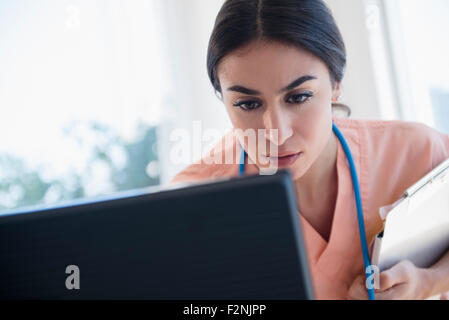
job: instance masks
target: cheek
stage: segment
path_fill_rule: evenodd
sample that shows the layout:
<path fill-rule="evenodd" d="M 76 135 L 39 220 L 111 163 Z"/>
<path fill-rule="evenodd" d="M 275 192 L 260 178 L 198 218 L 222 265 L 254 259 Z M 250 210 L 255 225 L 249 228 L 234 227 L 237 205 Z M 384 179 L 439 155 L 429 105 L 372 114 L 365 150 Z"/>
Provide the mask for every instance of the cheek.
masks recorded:
<path fill-rule="evenodd" d="M 257 151 L 256 147 L 257 145 L 257 129 L 261 127 L 259 127 L 259 122 L 257 117 L 251 116 L 245 116 L 245 114 L 233 106 L 228 106 L 227 104 L 226 109 L 236 134 L 239 139 L 240 143 L 242 143 L 245 149 L 249 154 L 252 159 L 256 159 Z M 254 133 L 254 138 L 249 138 L 250 136 L 253 137 L 252 133 Z"/>
<path fill-rule="evenodd" d="M 332 112 L 329 100 L 325 99 L 321 99 L 319 100 L 314 100 L 302 114 L 296 119 L 294 127 L 295 133 L 301 141 L 303 146 L 309 157 L 315 158 L 322 150 L 328 141 L 329 131 L 332 125 Z"/>
<path fill-rule="evenodd" d="M 255 129 L 255 130 L 263 128 L 263 119 L 255 112 L 251 113 L 247 111 L 247 114 L 243 111 L 233 106 L 226 106 L 227 112 L 232 124 L 235 129 L 240 129 L 244 131 L 248 129 Z"/>
<path fill-rule="evenodd" d="M 226 101 L 224 101 L 225 103 L 226 110 L 229 117 L 234 128 L 244 129 L 247 125 L 247 121 L 244 120 L 239 113 L 236 107 L 235 107 L 231 105 Z"/>

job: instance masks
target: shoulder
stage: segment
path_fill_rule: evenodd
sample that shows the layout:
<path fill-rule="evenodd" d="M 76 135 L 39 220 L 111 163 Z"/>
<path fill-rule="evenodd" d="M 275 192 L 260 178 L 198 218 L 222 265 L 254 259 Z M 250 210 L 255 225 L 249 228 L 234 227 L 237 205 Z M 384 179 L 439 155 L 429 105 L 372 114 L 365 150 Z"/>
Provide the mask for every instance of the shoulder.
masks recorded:
<path fill-rule="evenodd" d="M 405 156 L 422 159 L 427 158 L 429 167 L 433 168 L 449 157 L 449 135 L 443 133 L 422 123 L 393 120 L 367 120 L 345 119 L 333 119 L 337 126 L 344 132 L 352 129 L 357 131 L 358 136 L 358 142 L 363 145 L 360 147 L 369 154 L 383 152 L 386 157 L 395 155 L 400 157 Z M 379 159 L 379 155 L 375 158 Z"/>
<path fill-rule="evenodd" d="M 431 133 L 439 133 L 438 131 L 424 124 L 416 122 L 403 121 L 397 120 L 376 120 L 356 119 L 338 118 L 334 118 L 334 122 L 340 127 L 347 129 L 353 128 L 359 130 L 365 130 L 369 133 L 375 134 L 379 134 L 381 132 L 385 134 L 402 134 L 424 136 L 422 137 L 428 136 L 433 134 Z"/>
<path fill-rule="evenodd" d="M 211 148 L 205 154 L 201 159 L 189 165 L 178 173 L 175 176 L 169 183 L 169 185 L 177 183 L 193 183 L 204 182 L 224 178 L 229 178 L 238 175 L 238 161 L 240 153 L 239 145 L 233 131 L 231 130 L 226 134 Z"/>
<path fill-rule="evenodd" d="M 449 136 L 423 124 L 414 122 L 371 120 L 335 119 L 334 123 L 339 127 L 343 134 L 348 136 L 348 142 L 357 152 L 359 163 L 360 182 L 365 205 L 369 210 L 376 214 L 379 207 L 392 203 L 398 199 L 404 191 L 449 157 Z"/>

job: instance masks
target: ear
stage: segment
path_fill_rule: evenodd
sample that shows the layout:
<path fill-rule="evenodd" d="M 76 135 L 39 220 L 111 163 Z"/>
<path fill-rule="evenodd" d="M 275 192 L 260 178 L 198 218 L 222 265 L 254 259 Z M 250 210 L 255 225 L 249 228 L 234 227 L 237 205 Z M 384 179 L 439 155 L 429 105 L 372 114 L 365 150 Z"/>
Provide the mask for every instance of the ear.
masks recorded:
<path fill-rule="evenodd" d="M 340 82 L 336 82 L 333 89 L 332 96 L 332 102 L 338 102 L 340 98 L 341 94 L 341 89 Z"/>

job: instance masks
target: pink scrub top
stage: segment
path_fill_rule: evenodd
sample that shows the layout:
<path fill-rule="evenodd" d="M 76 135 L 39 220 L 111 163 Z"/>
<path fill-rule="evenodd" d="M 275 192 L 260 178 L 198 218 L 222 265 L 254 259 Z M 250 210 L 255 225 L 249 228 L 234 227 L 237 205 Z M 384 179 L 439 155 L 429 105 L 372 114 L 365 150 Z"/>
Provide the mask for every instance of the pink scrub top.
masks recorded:
<path fill-rule="evenodd" d="M 371 252 L 374 238 L 383 228 L 383 222 L 379 213 L 379 208 L 393 203 L 402 195 L 404 191 L 427 173 L 449 157 L 449 136 L 421 124 L 397 121 L 379 121 L 346 119 L 334 117 L 334 122 L 344 135 L 351 150 L 357 170 L 360 185 L 367 240 Z M 351 176 L 346 157 L 340 143 L 338 143 L 337 156 L 338 191 L 329 241 L 325 240 L 298 211 L 302 227 L 316 299 L 346 299 L 349 288 L 356 277 L 364 273 L 364 267 L 358 227 L 356 206 Z M 234 143 L 225 145 L 226 135 L 200 162 L 190 165 L 179 173 L 171 180 L 170 184 L 181 182 L 206 182 L 211 180 L 238 176 L 238 164 L 210 164 L 208 157 L 215 159 L 232 148 L 233 152 L 241 152 L 237 139 L 233 137 Z M 245 167 L 245 175 L 259 174 L 258 168 L 252 163 Z"/>

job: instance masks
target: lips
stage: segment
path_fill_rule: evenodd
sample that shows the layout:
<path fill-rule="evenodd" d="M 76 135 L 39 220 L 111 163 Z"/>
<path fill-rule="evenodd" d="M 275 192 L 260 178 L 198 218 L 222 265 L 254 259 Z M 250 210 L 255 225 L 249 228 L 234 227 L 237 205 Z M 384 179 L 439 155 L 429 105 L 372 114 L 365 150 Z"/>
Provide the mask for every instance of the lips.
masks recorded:
<path fill-rule="evenodd" d="M 297 152 L 299 153 L 291 153 L 282 155 L 275 157 L 270 157 L 270 159 L 277 161 L 277 166 L 280 167 L 284 167 L 292 165 L 302 154 L 302 152 Z"/>
<path fill-rule="evenodd" d="M 275 156 L 268 155 L 267 157 L 272 158 L 276 158 L 280 159 L 283 158 L 287 158 L 287 157 L 296 155 L 302 152 L 284 152 L 286 153 L 281 153 Z"/>
<path fill-rule="evenodd" d="M 278 158 L 285 158 L 293 156 L 300 154 L 300 152 L 295 152 L 297 153 L 291 153 L 280 155 L 278 155 Z"/>

